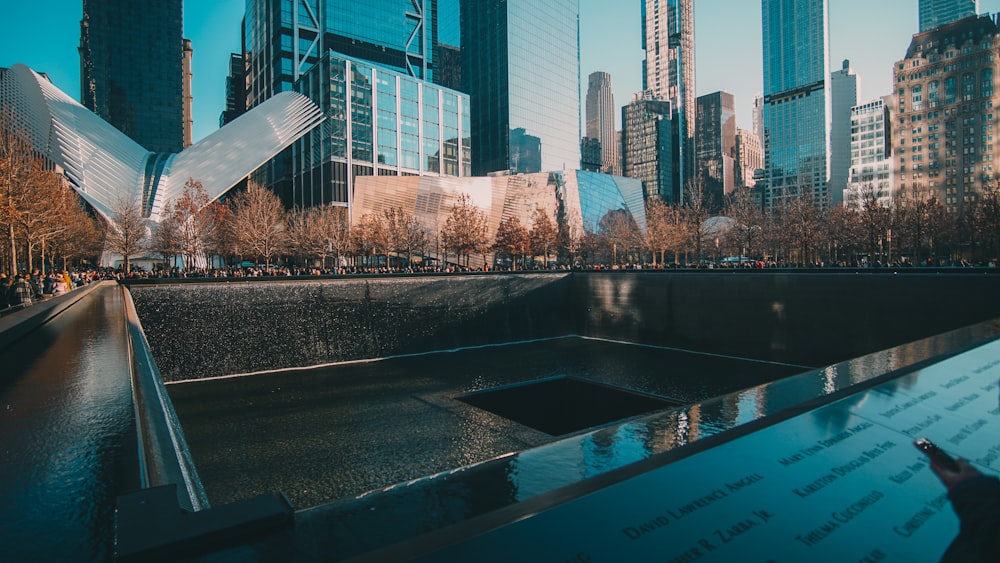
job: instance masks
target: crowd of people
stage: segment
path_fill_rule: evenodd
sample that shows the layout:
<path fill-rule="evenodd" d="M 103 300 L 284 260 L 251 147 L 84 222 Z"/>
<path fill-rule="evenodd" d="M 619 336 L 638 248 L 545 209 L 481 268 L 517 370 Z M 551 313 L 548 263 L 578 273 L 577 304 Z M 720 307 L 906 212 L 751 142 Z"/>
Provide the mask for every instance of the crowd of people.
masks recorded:
<path fill-rule="evenodd" d="M 90 271 L 79 272 L 75 271 L 52 271 L 44 275 L 37 269 L 33 269 L 29 274 L 26 270 L 9 277 L 6 273 L 0 273 L 0 311 L 26 307 L 52 297 L 62 295 L 99 279 L 114 279 L 108 272 Z"/>

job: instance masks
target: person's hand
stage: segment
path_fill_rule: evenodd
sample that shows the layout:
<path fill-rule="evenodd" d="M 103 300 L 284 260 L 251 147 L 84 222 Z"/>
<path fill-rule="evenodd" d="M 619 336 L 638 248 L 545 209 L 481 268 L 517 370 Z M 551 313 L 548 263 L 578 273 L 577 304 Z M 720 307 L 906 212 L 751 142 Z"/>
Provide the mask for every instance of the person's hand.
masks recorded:
<path fill-rule="evenodd" d="M 951 471 L 944 467 L 938 464 L 935 460 L 931 459 L 930 464 L 931 469 L 950 492 L 957 485 L 965 480 L 981 476 L 982 474 L 976 469 L 964 458 L 959 458 L 956 460 L 959 467 L 959 471 Z"/>

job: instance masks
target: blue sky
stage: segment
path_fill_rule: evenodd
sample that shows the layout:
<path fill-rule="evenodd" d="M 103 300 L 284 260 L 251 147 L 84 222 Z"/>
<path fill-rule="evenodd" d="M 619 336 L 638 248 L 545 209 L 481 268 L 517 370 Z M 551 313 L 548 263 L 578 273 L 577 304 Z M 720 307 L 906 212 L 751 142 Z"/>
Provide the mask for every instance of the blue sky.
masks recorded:
<path fill-rule="evenodd" d="M 762 89 L 760 2 L 753 0 L 695 0 L 696 93 L 700 95 L 722 90 L 734 93 L 740 127 L 750 128 L 752 97 Z M 903 56 L 913 34 L 917 31 L 917 0 L 830 0 L 830 69 L 838 69 L 846 58 L 859 78 L 859 102 L 890 93 L 892 64 Z M 21 63 L 49 74 L 56 86 L 75 98 L 79 98 L 79 26 L 82 10 L 82 0 L 51 0 L 44 2 L 7 2 L 2 12 L 5 25 L 0 37 L 0 67 Z M 240 26 L 245 0 L 185 0 L 185 36 L 192 39 L 194 47 L 194 139 L 199 140 L 216 129 L 224 103 L 224 86 L 229 53 L 240 50 Z M 640 0 L 581 0 L 581 76 L 585 89 L 587 75 L 597 70 L 610 72 L 617 105 L 624 105 L 641 86 Z M 980 12 L 1000 12 L 1000 0 L 980 0 Z"/>

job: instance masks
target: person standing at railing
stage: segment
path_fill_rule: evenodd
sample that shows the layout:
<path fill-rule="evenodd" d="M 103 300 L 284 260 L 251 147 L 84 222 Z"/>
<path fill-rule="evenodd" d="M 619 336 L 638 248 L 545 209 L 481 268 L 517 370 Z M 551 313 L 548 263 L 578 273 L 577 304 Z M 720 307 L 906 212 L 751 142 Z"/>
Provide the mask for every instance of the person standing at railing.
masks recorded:
<path fill-rule="evenodd" d="M 23 272 L 12 284 L 8 292 L 8 298 L 11 307 L 19 305 L 25 306 L 30 306 L 33 302 L 34 290 L 29 280 L 29 275 Z"/>

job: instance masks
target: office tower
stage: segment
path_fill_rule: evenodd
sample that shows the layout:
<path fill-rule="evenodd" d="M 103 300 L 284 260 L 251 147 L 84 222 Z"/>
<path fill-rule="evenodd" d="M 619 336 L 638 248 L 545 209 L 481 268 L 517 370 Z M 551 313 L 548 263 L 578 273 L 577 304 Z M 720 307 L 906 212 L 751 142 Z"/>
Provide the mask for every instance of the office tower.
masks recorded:
<path fill-rule="evenodd" d="M 905 57 L 894 66 L 894 103 L 891 132 L 897 194 L 916 197 L 936 196 L 950 213 L 961 214 L 965 206 L 974 203 L 983 186 L 997 181 L 994 168 L 1000 147 L 993 144 L 996 125 L 995 107 L 1000 106 L 995 85 L 1000 49 L 997 24 L 989 15 L 966 18 L 913 36 Z"/>
<path fill-rule="evenodd" d="M 755 172 L 763 169 L 764 165 L 763 149 L 759 138 L 754 132 L 738 128 L 736 134 L 736 175 L 735 180 L 736 188 L 745 187 L 754 187 L 756 183 Z"/>
<path fill-rule="evenodd" d="M 732 192 L 736 185 L 735 170 L 736 120 L 734 98 L 731 93 L 721 91 L 697 97 L 696 140 L 697 170 L 703 193 L 712 210 L 720 210 L 725 196 Z"/>
<path fill-rule="evenodd" d="M 921 33 L 966 17 L 978 14 L 978 0 L 919 0 L 919 29 Z"/>
<path fill-rule="evenodd" d="M 248 77 L 247 108 L 251 108 L 279 91 L 290 90 L 295 81 L 330 50 L 351 58 L 369 61 L 420 79 L 433 80 L 433 55 L 437 34 L 438 0 L 246 0 L 243 37 Z"/>
<path fill-rule="evenodd" d="M 585 137 L 581 141 L 581 160 L 580 169 L 586 171 L 601 172 L 603 166 L 602 159 L 602 143 L 597 139 Z"/>
<path fill-rule="evenodd" d="M 680 195 L 674 188 L 674 163 L 676 131 L 672 118 L 671 104 L 668 100 L 654 99 L 648 92 L 634 95 L 630 103 L 622 108 L 622 155 L 623 175 L 642 181 L 643 198 L 658 197 L 668 204 L 680 203 L 679 199 Z"/>
<path fill-rule="evenodd" d="M 843 192 L 847 185 L 851 164 L 851 142 L 852 138 L 851 119 L 852 108 L 857 104 L 857 77 L 852 70 L 848 60 L 844 60 L 841 69 L 833 72 L 830 78 L 831 112 L 830 133 L 830 160 L 829 193 L 832 205 L 843 202 Z"/>
<path fill-rule="evenodd" d="M 765 202 L 769 209 L 779 206 L 789 197 L 810 197 L 814 205 L 822 209 L 829 205 L 830 199 L 827 186 L 829 177 L 829 143 L 828 128 L 831 112 L 829 89 L 828 34 L 828 0 L 762 0 L 764 98 Z"/>
<path fill-rule="evenodd" d="M 438 51 L 438 20 L 457 23 L 457 15 L 440 13 L 437 0 L 247 0 L 243 26 L 243 36 L 246 77 L 246 108 L 250 109 L 278 92 L 294 89 L 299 80 L 331 52 L 344 59 L 364 61 L 422 81 L 432 81 L 435 73 L 434 53 Z M 333 165 L 318 180 L 314 170 L 301 168 L 309 163 L 329 162 L 331 147 L 309 146 L 305 140 L 270 162 L 254 175 L 255 179 L 270 188 L 289 206 L 294 201 L 334 202 L 348 203 L 350 195 L 344 191 L 356 175 L 372 172 L 374 168 L 366 164 L 373 150 L 371 138 L 362 138 L 361 128 L 351 136 L 345 158 L 353 159 L 357 153 L 362 164 L 347 167 L 350 177 L 340 176 L 339 167 Z M 332 110 L 328 100 L 315 96 L 315 100 L 330 116 Z M 453 11 L 458 8 L 454 1 L 443 1 Z M 309 95 L 324 96 L 322 91 L 312 88 Z M 349 77 L 343 77 L 336 83 L 343 85 L 350 83 Z M 304 190 L 321 194 L 311 198 L 303 194 Z M 455 30 L 443 30 L 451 37 L 457 37 Z M 312 151 L 309 155 L 292 153 L 297 150 Z M 405 135 L 400 142 L 408 142 L 412 139 Z M 332 184 L 317 188 L 323 181 Z"/>
<path fill-rule="evenodd" d="M 694 17 L 693 0 L 643 0 L 641 17 L 643 25 L 642 44 L 645 54 L 643 73 L 643 89 L 651 92 L 653 98 L 669 100 L 676 114 L 673 119 L 679 137 L 674 150 L 677 162 L 673 165 L 674 173 L 671 200 L 681 202 L 689 180 L 696 170 L 694 141 L 696 128 L 695 120 L 696 112 L 694 36 Z"/>
<path fill-rule="evenodd" d="M 610 74 L 598 71 L 591 74 L 588 80 L 588 88 L 586 98 L 586 137 L 598 140 L 601 146 L 601 172 L 617 175 L 621 175 L 620 154 L 618 143 L 615 142 L 616 135 L 615 118 L 615 106 Z"/>
<path fill-rule="evenodd" d="M 230 53 L 229 72 L 225 80 L 226 102 L 225 108 L 221 114 L 219 123 L 220 128 L 246 112 L 246 85 L 244 61 L 242 54 Z"/>
<path fill-rule="evenodd" d="M 577 168 L 580 163 L 581 116 L 579 82 L 579 9 L 577 0 L 554 0 L 543 2 L 524 0 L 491 1 L 461 0 L 462 90 L 471 96 L 472 174 L 481 175 L 502 171 L 524 173 Z"/>
<path fill-rule="evenodd" d="M 752 132 L 759 138 L 761 145 L 763 147 L 764 131 L 763 113 L 764 101 L 764 97 L 760 92 L 754 95 L 752 111 Z"/>
<path fill-rule="evenodd" d="M 193 74 L 192 67 L 193 51 L 191 39 L 183 39 L 182 79 L 183 103 L 183 145 L 185 148 L 193 144 L 193 95 L 192 91 L 193 83 Z"/>
<path fill-rule="evenodd" d="M 182 0 L 164 0 L 156 2 L 136 2 L 132 0 L 84 0 L 79 52 L 81 63 L 81 103 L 147 149 L 156 152 L 179 152 L 184 145 L 184 118 L 183 65 L 184 53 Z"/>
<path fill-rule="evenodd" d="M 850 124 L 851 130 L 851 164 L 848 184 L 843 196 L 845 206 L 860 211 L 864 204 L 864 196 L 871 194 L 875 196 L 881 205 L 888 207 L 893 200 L 893 168 L 888 132 L 890 120 L 889 104 L 891 95 L 854 106 L 851 110 Z"/>
<path fill-rule="evenodd" d="M 352 208 L 356 178 L 363 176 L 468 176 L 471 165 L 469 155 L 469 96 L 366 61 L 360 61 L 329 52 L 297 80 L 294 88 L 323 107 L 326 118 L 323 126 L 313 130 L 294 146 L 291 165 L 295 173 L 290 193 L 279 193 L 287 206 L 304 207 L 331 204 L 346 204 Z"/>

